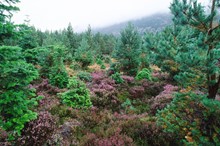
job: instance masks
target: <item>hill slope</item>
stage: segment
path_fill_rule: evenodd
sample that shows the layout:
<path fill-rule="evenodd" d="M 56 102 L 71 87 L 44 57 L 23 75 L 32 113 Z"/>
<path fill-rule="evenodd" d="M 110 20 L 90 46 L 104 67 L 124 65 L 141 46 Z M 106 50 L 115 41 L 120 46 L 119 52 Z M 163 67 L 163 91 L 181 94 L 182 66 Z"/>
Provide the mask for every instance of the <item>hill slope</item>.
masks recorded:
<path fill-rule="evenodd" d="M 124 29 L 129 22 L 130 22 L 136 26 L 140 33 L 142 33 L 147 31 L 156 32 L 154 31 L 159 31 L 165 27 L 171 24 L 172 22 L 172 15 L 168 13 L 163 14 L 159 13 L 153 15 L 144 17 L 140 19 L 128 21 L 117 24 L 112 25 L 107 27 L 95 29 L 95 32 L 99 32 L 107 34 L 111 34 L 118 35 L 122 29 Z"/>

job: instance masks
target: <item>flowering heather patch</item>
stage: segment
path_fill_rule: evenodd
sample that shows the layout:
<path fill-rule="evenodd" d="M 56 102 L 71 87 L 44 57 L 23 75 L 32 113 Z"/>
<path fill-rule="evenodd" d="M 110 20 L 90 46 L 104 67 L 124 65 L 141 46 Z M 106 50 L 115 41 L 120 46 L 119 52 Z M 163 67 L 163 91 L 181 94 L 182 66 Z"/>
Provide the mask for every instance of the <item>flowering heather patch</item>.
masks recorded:
<path fill-rule="evenodd" d="M 55 124 L 54 120 L 52 116 L 49 112 L 40 112 L 37 119 L 32 121 L 25 125 L 25 127 L 22 131 L 21 137 L 17 140 L 17 145 L 21 145 L 28 146 L 32 145 L 33 146 L 39 146 L 44 144 L 50 137 L 54 131 L 55 129 Z"/>
<path fill-rule="evenodd" d="M 133 98 L 143 98 L 144 97 L 144 93 L 145 91 L 144 87 L 140 86 L 134 86 L 135 87 L 131 87 L 129 90 L 129 92 Z"/>
<path fill-rule="evenodd" d="M 44 97 L 43 99 L 39 101 L 39 107 L 41 107 L 45 109 L 46 109 L 50 108 L 49 109 L 53 106 L 55 105 L 53 104 L 59 104 L 59 100 L 55 98 L 52 97 L 56 95 L 56 94 L 64 91 L 64 89 L 60 89 L 57 87 L 55 87 L 49 84 L 49 80 L 47 79 L 41 79 L 43 80 L 39 83 L 31 85 L 28 87 L 36 89 L 36 93 L 38 96 L 42 96 Z"/>
<path fill-rule="evenodd" d="M 173 85 L 168 84 L 163 87 L 164 89 L 164 91 L 163 91 L 158 95 L 155 97 L 151 99 L 151 112 L 152 114 L 156 114 L 157 110 L 160 110 L 166 107 L 167 104 L 171 102 L 173 98 L 173 94 L 178 90 L 178 87 L 177 86 L 173 86 Z"/>
<path fill-rule="evenodd" d="M 123 80 L 127 83 L 133 83 L 134 81 L 134 77 L 125 75 L 123 75 L 121 76 Z"/>
<path fill-rule="evenodd" d="M 88 84 L 88 88 L 90 89 L 92 95 L 91 98 L 93 105 L 98 107 L 101 108 L 113 108 L 113 110 L 116 109 L 112 107 L 118 107 L 118 105 L 120 105 L 119 99 L 118 101 L 117 96 L 118 91 L 116 87 L 117 87 L 114 80 L 106 76 L 104 72 L 93 72 L 95 73 L 91 73 L 92 77 L 92 83 Z"/>

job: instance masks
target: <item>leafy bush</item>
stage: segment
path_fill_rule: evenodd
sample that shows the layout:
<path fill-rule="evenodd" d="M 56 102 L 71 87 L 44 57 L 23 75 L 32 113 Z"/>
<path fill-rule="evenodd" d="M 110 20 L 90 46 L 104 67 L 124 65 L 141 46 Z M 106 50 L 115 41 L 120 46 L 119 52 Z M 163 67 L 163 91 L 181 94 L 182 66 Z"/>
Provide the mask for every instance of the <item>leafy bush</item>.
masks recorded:
<path fill-rule="evenodd" d="M 71 107 L 76 108 L 82 108 L 91 107 L 92 105 L 90 98 L 89 90 L 87 89 L 85 84 L 81 81 L 76 78 L 78 77 L 73 77 L 69 79 L 69 82 L 67 86 L 69 90 L 63 93 L 61 93 L 61 98 L 64 104 L 65 104 Z"/>
<path fill-rule="evenodd" d="M 215 100 L 208 99 L 205 95 L 200 95 L 193 93 L 178 93 L 174 99 L 171 104 L 157 114 L 158 120 L 158 124 L 163 128 L 165 132 L 175 134 L 176 140 L 180 140 L 180 144 L 193 145 L 218 145 L 220 141 L 220 102 Z"/>
<path fill-rule="evenodd" d="M 87 81 L 87 82 L 92 80 L 92 77 L 90 73 L 82 71 L 80 71 L 77 75 L 78 78 L 83 81 Z"/>
<path fill-rule="evenodd" d="M 49 112 L 41 112 L 38 114 L 38 118 L 36 120 L 32 121 L 25 125 L 25 128 L 22 130 L 21 137 L 17 139 L 16 145 L 20 145 L 29 146 L 31 145 L 36 146 L 43 145 L 50 137 L 54 131 L 56 126 L 55 125 L 54 119 Z"/>
<path fill-rule="evenodd" d="M 139 72 L 138 73 L 135 78 L 138 80 L 147 79 L 148 80 L 152 80 L 151 73 L 151 71 L 149 69 L 145 68 L 143 69 Z"/>
<path fill-rule="evenodd" d="M 121 76 L 120 73 L 117 72 L 113 74 L 112 73 L 111 77 L 114 81 L 115 80 L 116 83 L 119 84 L 124 82 L 124 81 Z"/>
<path fill-rule="evenodd" d="M 2 129 L 10 132 L 11 133 L 15 133 L 20 134 L 20 131 L 24 128 L 24 124 L 29 121 L 34 119 L 38 116 L 36 113 L 30 110 L 35 105 L 37 105 L 37 98 L 32 98 L 35 96 L 34 91 L 26 87 L 30 84 L 31 80 L 32 81 L 38 77 L 38 73 L 32 64 L 29 64 L 24 60 L 21 48 L 17 47 L 2 46 L 0 49 L 0 87 L 0 124 Z"/>

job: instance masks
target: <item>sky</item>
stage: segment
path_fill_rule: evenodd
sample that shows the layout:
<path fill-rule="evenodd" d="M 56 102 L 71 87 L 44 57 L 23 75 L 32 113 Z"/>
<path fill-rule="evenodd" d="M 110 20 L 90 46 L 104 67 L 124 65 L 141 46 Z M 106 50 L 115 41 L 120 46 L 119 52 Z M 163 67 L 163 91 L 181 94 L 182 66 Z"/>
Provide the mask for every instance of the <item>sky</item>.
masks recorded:
<path fill-rule="evenodd" d="M 23 23 L 25 19 L 30 19 L 30 24 L 43 31 L 48 30 L 57 30 L 65 28 L 71 23 L 75 31 L 82 31 L 88 28 L 90 24 L 92 28 L 96 28 L 103 27 L 129 20 L 136 19 L 153 14 L 158 12 L 162 13 L 169 12 L 169 6 L 172 0 L 21 0 L 21 2 L 16 5 L 20 8 L 20 12 L 15 13 L 12 20 L 16 23 Z"/>

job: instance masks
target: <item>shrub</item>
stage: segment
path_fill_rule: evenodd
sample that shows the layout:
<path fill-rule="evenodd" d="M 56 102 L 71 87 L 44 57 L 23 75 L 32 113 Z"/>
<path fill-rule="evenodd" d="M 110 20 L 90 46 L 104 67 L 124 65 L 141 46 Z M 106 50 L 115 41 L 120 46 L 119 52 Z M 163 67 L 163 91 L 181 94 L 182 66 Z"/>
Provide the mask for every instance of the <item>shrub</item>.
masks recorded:
<path fill-rule="evenodd" d="M 144 80 L 142 79 L 152 80 L 151 73 L 151 71 L 146 68 L 143 69 L 139 72 L 138 73 L 135 78 L 138 80 Z"/>
<path fill-rule="evenodd" d="M 67 87 L 68 79 L 68 75 L 66 69 L 65 70 L 64 66 L 59 67 L 57 66 L 53 67 L 52 66 L 49 76 L 49 80 L 50 84 L 56 86 L 60 88 L 64 88 Z"/>
<path fill-rule="evenodd" d="M 50 137 L 54 131 L 56 126 L 54 120 L 49 112 L 40 112 L 37 119 L 26 124 L 24 129 L 22 130 L 21 137 L 17 139 L 16 145 L 20 145 L 29 146 L 31 145 L 36 146 L 43 145 Z"/>
<path fill-rule="evenodd" d="M 9 131 L 10 134 L 14 133 L 16 134 L 20 134 L 20 131 L 24 128 L 24 124 L 29 121 L 35 119 L 38 114 L 30 110 L 32 108 L 37 104 L 37 98 L 32 98 L 36 96 L 35 95 L 34 90 L 27 88 L 30 83 L 31 82 L 38 77 L 38 73 L 32 64 L 27 64 L 23 57 L 22 49 L 18 47 L 2 46 L 0 49 L 0 87 L 0 127 L 4 130 Z"/>
<path fill-rule="evenodd" d="M 130 76 L 123 75 L 121 76 L 123 80 L 127 83 L 133 83 L 134 81 L 134 77 Z"/>
<path fill-rule="evenodd" d="M 167 104 L 169 104 L 172 100 L 174 96 L 173 94 L 177 91 L 178 87 L 177 86 L 173 86 L 173 85 L 168 84 L 163 87 L 164 89 L 164 91 L 163 91 L 158 95 L 157 96 L 152 98 L 150 102 L 151 107 L 150 105 L 151 112 L 152 114 L 156 114 L 157 110 L 161 110 L 167 106 Z"/>
<path fill-rule="evenodd" d="M 114 81 L 115 80 L 116 83 L 119 84 L 124 82 L 124 81 L 121 76 L 120 73 L 117 72 L 113 74 L 112 73 L 111 77 Z"/>
<path fill-rule="evenodd" d="M 117 72 L 120 72 L 120 63 L 116 62 L 115 63 L 111 63 L 110 68 L 108 70 L 108 74 L 109 76 Z"/>
<path fill-rule="evenodd" d="M 106 66 L 103 64 L 102 63 L 100 68 L 102 69 L 106 69 Z"/>
<path fill-rule="evenodd" d="M 163 128 L 165 132 L 175 134 L 176 140 L 180 140 L 180 144 L 191 145 L 218 145 L 220 141 L 220 102 L 215 100 L 208 99 L 205 95 L 198 95 L 194 93 L 178 93 L 174 99 L 169 106 L 168 106 L 157 114 L 158 119 L 157 123 Z"/>
<path fill-rule="evenodd" d="M 101 108 L 109 108 L 113 110 L 117 110 L 118 109 L 118 105 L 120 105 L 120 102 L 117 97 L 118 90 L 117 92 L 115 81 L 109 78 L 102 72 L 95 72 L 97 73 L 92 73 L 92 75 L 93 79 L 92 84 L 89 85 L 89 88 L 91 92 L 92 96 L 92 101 L 93 105 L 98 107 Z"/>
<path fill-rule="evenodd" d="M 78 78 L 83 81 L 87 81 L 87 82 L 92 80 L 92 77 L 90 73 L 82 71 L 80 71 L 77 75 Z"/>
<path fill-rule="evenodd" d="M 93 72 L 92 74 L 91 72 L 92 80 L 93 82 L 99 84 L 105 77 L 106 79 L 105 73 L 103 72 Z"/>
<path fill-rule="evenodd" d="M 140 86 L 134 86 L 135 87 L 131 87 L 129 90 L 129 92 L 133 98 L 143 98 L 144 97 L 144 93 L 145 91 L 144 87 Z"/>
<path fill-rule="evenodd" d="M 61 93 L 61 98 L 64 104 L 65 104 L 71 107 L 76 108 L 80 108 L 91 107 L 92 105 L 90 98 L 89 90 L 87 89 L 85 84 L 81 81 L 76 78 L 77 77 L 72 77 L 69 81 L 69 82 L 67 86 L 69 90 L 63 93 Z"/>
<path fill-rule="evenodd" d="M 81 69 L 81 64 L 77 62 L 72 62 L 72 65 L 71 63 L 70 68 L 74 70 L 78 70 Z"/>
<path fill-rule="evenodd" d="M 134 145 L 133 143 L 133 139 L 129 137 L 126 135 L 120 133 L 121 131 L 120 127 L 119 129 L 118 127 L 115 132 L 116 133 L 114 133 L 108 137 L 99 137 L 94 134 L 90 133 L 85 136 L 87 141 L 82 142 L 85 143 L 82 145 L 91 146 L 126 146 L 124 145 L 128 146 L 132 146 Z"/>

